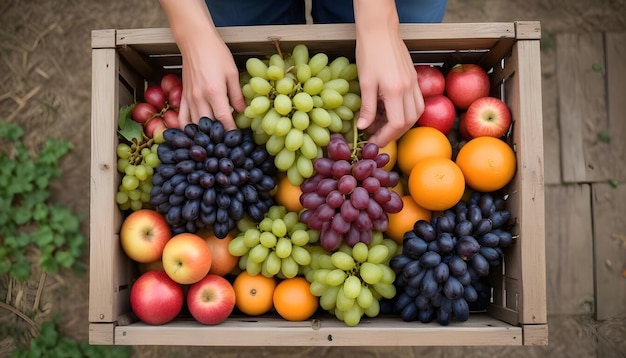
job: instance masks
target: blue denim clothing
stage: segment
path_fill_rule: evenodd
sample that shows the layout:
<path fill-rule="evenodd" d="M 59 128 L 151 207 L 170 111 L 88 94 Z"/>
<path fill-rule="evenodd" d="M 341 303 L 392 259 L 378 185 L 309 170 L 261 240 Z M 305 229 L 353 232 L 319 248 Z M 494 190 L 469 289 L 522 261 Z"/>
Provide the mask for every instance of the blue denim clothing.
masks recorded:
<path fill-rule="evenodd" d="M 216 26 L 235 26 L 281 24 L 304 24 L 306 21 L 304 0 L 206 0 Z M 447 0 L 396 0 L 396 5 L 401 23 L 440 23 L 444 17 Z M 311 15 L 314 23 L 354 23 L 353 0 L 312 0 Z"/>

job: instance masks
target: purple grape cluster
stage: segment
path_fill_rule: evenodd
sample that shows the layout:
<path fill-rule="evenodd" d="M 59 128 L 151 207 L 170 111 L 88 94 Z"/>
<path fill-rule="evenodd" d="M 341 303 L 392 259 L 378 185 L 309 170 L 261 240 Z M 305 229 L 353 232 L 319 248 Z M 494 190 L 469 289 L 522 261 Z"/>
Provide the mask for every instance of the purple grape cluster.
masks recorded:
<path fill-rule="evenodd" d="M 419 321 L 426 323 L 436 320 L 442 325 L 447 325 L 454 316 L 459 321 L 467 321 L 471 309 L 485 309 L 490 297 L 490 288 L 485 279 L 489 272 L 490 266 L 498 266 L 502 263 L 503 248 L 510 246 L 515 238 L 506 227 L 511 215 L 505 207 L 505 199 L 492 193 L 475 193 L 470 199 L 468 203 L 460 202 L 453 208 L 445 211 L 442 215 L 433 216 L 431 221 L 420 220 L 416 222 L 413 230 L 404 234 L 402 253 L 393 257 L 390 261 L 390 266 L 396 273 L 396 285 L 398 292 L 391 303 L 389 313 L 397 313 L 405 321 Z"/>
<path fill-rule="evenodd" d="M 218 238 L 224 238 L 246 214 L 254 221 L 261 221 L 268 210 L 274 203 L 270 192 L 276 185 L 275 175 L 277 170 L 271 157 L 263 146 L 258 146 L 254 141 L 251 131 L 238 129 L 226 131 L 221 122 L 202 117 L 198 124 L 190 123 L 183 130 L 172 128 L 165 130 L 164 137 L 165 141 L 158 146 L 157 153 L 161 162 L 156 168 L 152 179 L 153 185 L 150 202 L 156 211 L 164 215 L 174 234 L 185 232 L 195 233 L 198 229 L 206 226 L 211 227 Z"/>
<path fill-rule="evenodd" d="M 302 183 L 300 201 L 305 209 L 301 215 L 301 221 L 305 223 L 312 229 L 320 231 L 320 244 L 327 251 L 336 250 L 344 241 L 350 248 L 360 241 L 368 245 L 372 239 L 372 231 L 385 232 L 388 227 L 388 213 L 397 213 L 402 209 L 403 203 L 399 195 L 390 188 L 399 183 L 399 175 L 395 172 L 390 172 L 383 168 L 391 160 L 388 154 L 379 152 L 378 145 L 371 143 L 365 144 L 360 150 L 360 155 L 355 156 L 349 144 L 341 134 L 333 134 L 327 146 L 327 157 L 316 159 L 314 163 L 316 174 Z"/>

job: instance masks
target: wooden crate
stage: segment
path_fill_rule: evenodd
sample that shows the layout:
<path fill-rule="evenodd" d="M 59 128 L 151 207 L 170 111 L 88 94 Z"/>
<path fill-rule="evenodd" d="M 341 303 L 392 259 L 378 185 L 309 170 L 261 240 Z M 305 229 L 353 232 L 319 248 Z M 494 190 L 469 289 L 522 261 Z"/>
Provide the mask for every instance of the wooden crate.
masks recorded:
<path fill-rule="evenodd" d="M 117 122 L 119 107 L 133 102 L 133 97 L 165 72 L 180 69 L 181 57 L 169 29 L 96 30 L 92 34 L 93 62 L 92 77 L 91 194 L 90 231 L 90 299 L 89 306 L 90 340 L 91 344 L 130 345 L 277 346 L 389 346 L 502 345 L 547 345 L 544 208 L 543 148 L 540 55 L 540 26 L 538 22 L 513 22 L 507 23 L 401 24 L 401 33 L 416 63 L 434 63 L 449 68 L 457 62 L 477 63 L 492 72 L 494 95 L 503 98 L 511 109 L 514 121 L 511 139 L 518 161 L 517 173 L 509 187 L 508 205 L 516 224 L 514 233 L 520 235 L 517 243 L 507 251 L 502 270 L 491 274 L 493 285 L 492 302 L 486 312 L 472 312 L 468 322 L 453 322 L 444 328 L 437 323 L 404 322 L 398 317 L 365 318 L 357 327 L 348 327 L 333 317 L 319 317 L 303 322 L 288 322 L 276 316 L 251 317 L 232 317 L 220 325 L 204 326 L 190 319 L 181 318 L 161 326 L 149 326 L 130 318 L 129 291 L 135 277 L 135 266 L 120 249 L 119 237 L 122 215 L 113 199 L 120 179 L 116 169 Z M 301 25 L 221 28 L 220 32 L 240 65 L 249 57 L 275 53 L 277 44 L 284 51 L 289 51 L 298 43 L 308 44 L 311 53 L 326 52 L 330 57 L 341 55 L 354 58 L 355 29 L 353 24 Z"/>

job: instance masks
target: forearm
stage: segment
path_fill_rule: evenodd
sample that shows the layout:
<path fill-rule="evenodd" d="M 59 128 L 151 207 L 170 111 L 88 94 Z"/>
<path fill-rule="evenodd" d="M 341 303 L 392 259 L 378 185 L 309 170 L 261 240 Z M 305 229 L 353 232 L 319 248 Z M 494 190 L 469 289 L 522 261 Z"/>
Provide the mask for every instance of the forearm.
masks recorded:
<path fill-rule="evenodd" d="M 353 3 L 357 35 L 365 35 L 369 36 L 384 33 L 397 32 L 399 23 L 399 20 L 394 0 L 354 0 Z"/>
<path fill-rule="evenodd" d="M 194 43 L 207 36 L 218 39 L 219 35 L 213 23 L 211 16 L 204 0 L 187 0 L 181 3 L 179 0 L 160 0 L 161 6 L 167 18 L 175 40 L 182 51 L 191 50 L 197 45 Z"/>

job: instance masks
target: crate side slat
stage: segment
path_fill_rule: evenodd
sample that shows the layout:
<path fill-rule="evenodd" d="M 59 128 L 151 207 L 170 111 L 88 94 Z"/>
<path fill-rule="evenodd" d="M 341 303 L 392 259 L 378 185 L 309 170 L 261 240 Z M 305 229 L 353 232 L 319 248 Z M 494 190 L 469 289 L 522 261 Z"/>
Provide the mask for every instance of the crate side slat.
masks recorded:
<path fill-rule="evenodd" d="M 516 244 L 520 253 L 521 286 L 522 292 L 520 311 L 520 322 L 526 324 L 542 324 L 547 322 L 546 301 L 545 243 L 545 202 L 543 164 L 543 131 L 542 116 L 540 48 L 538 40 L 521 40 L 514 45 L 513 56 L 517 56 L 517 76 L 515 76 L 518 92 L 512 94 L 513 112 L 517 119 L 514 134 L 518 160 L 518 166 L 515 185 L 520 196 L 519 215 L 520 238 Z"/>
<path fill-rule="evenodd" d="M 415 322 L 404 322 L 398 318 L 378 318 L 370 323 L 362 322 L 358 327 L 349 327 L 333 318 L 313 324 L 309 321 L 305 322 L 288 322 L 281 319 L 260 319 L 256 322 L 243 322 L 230 318 L 216 326 L 206 326 L 194 321 L 175 321 L 162 326 L 150 326 L 139 322 L 128 326 L 116 327 L 115 334 L 115 343 L 122 345 L 178 345 L 195 346 L 200 345 L 223 346 L 433 346 L 510 345 L 522 345 L 522 331 L 520 327 L 511 326 L 484 315 L 471 316 L 469 321 L 461 323 L 452 323 L 445 328 L 436 323 L 426 324 Z"/>
<path fill-rule="evenodd" d="M 249 26 L 229 27 L 217 28 L 225 43 L 230 45 L 242 44 L 246 46 L 250 44 L 263 43 L 273 38 L 289 42 L 328 42 L 348 40 L 356 37 L 354 24 L 306 24 L 302 25 L 271 25 L 255 26 L 253 32 Z M 429 24 L 401 24 L 399 28 L 401 37 L 410 43 L 415 43 L 427 40 L 442 40 L 449 43 L 456 43 L 458 48 L 468 48 L 467 40 L 478 39 L 489 39 L 512 38 L 516 36 L 514 23 L 506 22 L 493 22 L 491 23 L 451 23 Z M 170 28 L 151 28 L 149 29 L 125 29 L 117 30 L 116 43 L 120 46 L 126 45 L 169 44 L 175 44 Z"/>
<path fill-rule="evenodd" d="M 115 248 L 117 243 L 114 239 L 116 231 L 120 228 L 116 224 L 121 222 L 114 199 L 117 188 L 115 184 L 117 175 L 115 147 L 116 121 L 119 105 L 117 70 L 118 57 L 115 49 L 93 49 L 92 54 L 92 68 L 91 149 L 90 220 L 90 285 L 89 322 L 112 322 L 116 319 L 115 314 L 117 310 L 118 303 L 114 296 L 117 286 L 116 273 L 119 254 Z"/>

